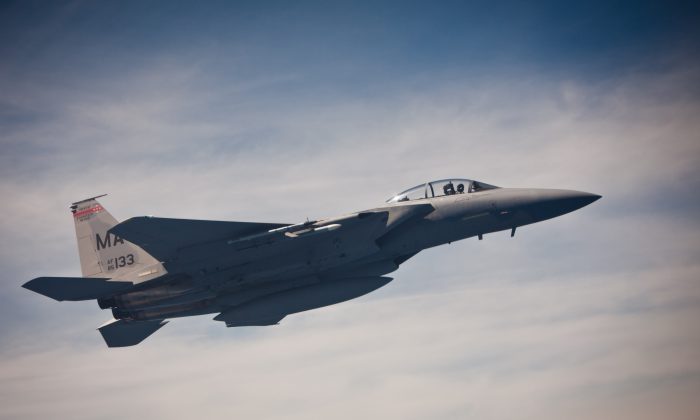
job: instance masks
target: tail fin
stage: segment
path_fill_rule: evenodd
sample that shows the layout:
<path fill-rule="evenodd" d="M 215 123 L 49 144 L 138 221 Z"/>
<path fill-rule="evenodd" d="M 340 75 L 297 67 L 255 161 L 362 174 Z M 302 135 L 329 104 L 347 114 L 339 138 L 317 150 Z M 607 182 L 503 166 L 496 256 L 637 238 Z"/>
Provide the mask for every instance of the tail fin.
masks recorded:
<path fill-rule="evenodd" d="M 113 234 L 106 233 L 109 229 L 118 224 L 117 220 L 96 200 L 103 195 L 72 203 L 71 208 L 75 224 L 82 273 L 84 277 L 113 278 L 137 270 L 152 267 L 157 271 L 148 270 L 138 275 L 152 278 L 151 274 L 161 271 L 158 275 L 162 274 L 162 265 L 154 258 L 139 247 Z"/>

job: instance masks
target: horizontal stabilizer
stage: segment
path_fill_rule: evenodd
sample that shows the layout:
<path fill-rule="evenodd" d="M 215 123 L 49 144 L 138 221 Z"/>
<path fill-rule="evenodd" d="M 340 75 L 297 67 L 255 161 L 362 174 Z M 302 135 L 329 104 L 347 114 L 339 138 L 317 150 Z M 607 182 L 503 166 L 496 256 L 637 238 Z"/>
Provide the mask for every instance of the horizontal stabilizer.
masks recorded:
<path fill-rule="evenodd" d="M 162 218 L 142 216 L 131 218 L 113 227 L 109 232 L 139 246 L 160 261 L 167 261 L 175 255 L 179 249 L 192 245 L 224 239 L 233 239 L 287 226 L 289 224 L 217 221 Z"/>
<path fill-rule="evenodd" d="M 106 278 L 63 277 L 40 277 L 29 281 L 22 286 L 27 289 L 59 301 L 76 301 L 97 299 L 103 297 L 107 297 L 133 287 L 133 282 L 115 281 L 110 281 Z"/>
<path fill-rule="evenodd" d="M 98 328 L 108 347 L 122 347 L 137 345 L 168 322 L 163 320 L 147 321 L 135 321 L 111 320 L 104 324 Z"/>

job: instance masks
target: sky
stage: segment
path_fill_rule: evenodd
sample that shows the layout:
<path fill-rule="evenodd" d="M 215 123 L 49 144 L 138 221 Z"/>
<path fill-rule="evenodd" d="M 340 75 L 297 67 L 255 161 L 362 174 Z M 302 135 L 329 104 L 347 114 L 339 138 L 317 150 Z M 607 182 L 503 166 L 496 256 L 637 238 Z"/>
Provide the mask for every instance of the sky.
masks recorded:
<path fill-rule="evenodd" d="M 700 221 L 700 21 L 697 2 L 361 2 L 191 2 L 183 1 L 63 2 L 5 1 L 0 7 L 0 325 L 0 419 L 232 418 L 547 419 L 700 419 Z M 205 316 L 174 320 L 137 347 L 108 349 L 95 329 L 111 316 L 92 302 L 55 302 L 19 287 L 36 276 L 80 276 L 70 202 L 107 192 L 102 204 L 119 220 L 141 215 L 186 218 L 294 223 L 376 207 L 395 193 L 430 179 L 466 177 L 505 187 L 566 188 L 601 194 L 604 198 L 572 214 L 519 229 L 514 239 L 500 232 L 423 251 L 395 272 L 389 285 L 357 300 L 290 316 L 274 327 L 229 329 Z"/>

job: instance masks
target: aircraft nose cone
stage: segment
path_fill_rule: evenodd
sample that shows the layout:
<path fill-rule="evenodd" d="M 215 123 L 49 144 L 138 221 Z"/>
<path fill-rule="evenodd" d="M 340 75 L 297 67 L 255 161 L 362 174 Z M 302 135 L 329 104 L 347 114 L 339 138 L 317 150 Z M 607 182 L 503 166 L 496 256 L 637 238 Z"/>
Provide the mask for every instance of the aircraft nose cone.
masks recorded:
<path fill-rule="evenodd" d="M 540 190 L 537 194 L 537 198 L 534 203 L 530 206 L 530 212 L 537 220 L 544 220 L 565 214 L 581 208 L 592 203 L 602 197 L 599 195 L 585 192 L 566 190 Z"/>

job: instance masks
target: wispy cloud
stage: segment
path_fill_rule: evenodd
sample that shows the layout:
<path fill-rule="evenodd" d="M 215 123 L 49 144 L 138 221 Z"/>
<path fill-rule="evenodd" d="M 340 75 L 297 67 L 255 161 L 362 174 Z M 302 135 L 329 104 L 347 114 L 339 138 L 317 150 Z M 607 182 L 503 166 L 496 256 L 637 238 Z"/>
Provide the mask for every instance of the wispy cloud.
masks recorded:
<path fill-rule="evenodd" d="M 358 415 L 417 418 L 434 415 L 459 418 L 467 414 L 490 418 L 556 417 L 583 407 L 580 417 L 616 417 L 605 409 L 612 404 L 619 414 L 639 413 L 642 418 L 654 418 L 662 409 L 676 418 L 691 418 L 697 407 L 688 394 L 671 395 L 661 400 L 640 401 L 642 396 L 673 389 L 697 389 L 700 379 L 697 363 L 698 336 L 691 333 L 689 321 L 698 316 L 699 294 L 680 296 L 693 288 L 688 279 L 699 274 L 696 267 L 688 273 L 655 271 L 642 278 L 626 279 L 622 276 L 578 277 L 567 282 L 551 281 L 528 283 L 494 281 L 448 293 L 431 293 L 401 298 L 399 283 L 377 297 L 293 317 L 282 326 L 250 332 L 228 331 L 221 334 L 197 319 L 168 326 L 163 335 L 139 348 L 113 351 L 96 346 L 100 339 L 79 345 L 60 344 L 53 350 L 12 356 L 12 364 L 3 367 L 3 383 L 12 386 L 2 392 L 7 415 L 18 417 L 68 416 L 80 418 L 131 416 L 150 412 L 177 417 L 194 411 L 209 417 L 262 416 L 354 418 Z M 651 301 L 639 311 L 619 310 L 629 298 L 651 296 Z M 42 396 L 43 405 L 33 404 L 21 396 L 34 393 Z M 81 413 L 75 411 L 71 398 L 81 395 Z M 458 281 L 464 274 L 452 274 Z M 141 394 L 149 389 L 149 399 Z"/>
<path fill-rule="evenodd" d="M 464 59 L 413 66 L 401 73 L 390 63 L 372 64 L 385 51 L 402 63 L 447 58 L 446 51 L 410 53 L 401 47 L 414 35 L 428 33 L 417 18 L 404 34 L 365 21 L 370 36 L 385 36 L 376 49 L 354 46 L 360 30 L 313 42 L 314 29 L 295 31 L 277 10 L 274 19 L 249 11 L 254 22 L 282 22 L 277 33 L 254 42 L 258 30 L 247 26 L 226 32 L 222 23 L 187 44 L 178 35 L 146 37 L 145 45 L 128 50 L 122 40 L 87 40 L 78 36 L 91 32 L 78 21 L 86 7 L 78 4 L 33 37 L 38 53 L 11 50 L 11 63 L 0 67 L 0 197 L 0 264 L 3 268 L 0 298 L 0 418 L 226 417 L 553 418 L 698 418 L 700 382 L 700 336 L 693 324 L 700 313 L 700 268 L 697 264 L 700 157 L 697 60 L 673 51 L 651 63 L 645 60 L 603 75 L 569 71 L 559 63 L 549 72 L 518 55 L 517 67 L 470 66 Z M 24 281 L 39 275 L 77 275 L 78 263 L 67 205 L 74 200 L 108 191 L 104 204 L 119 219 L 146 214 L 192 218 L 293 222 L 370 208 L 397 191 L 433 178 L 467 176 L 504 186 L 569 188 L 601 193 L 604 199 L 574 214 L 518 230 L 515 240 L 501 234 L 424 251 L 401 268 L 387 287 L 356 301 L 290 317 L 274 328 L 227 329 L 206 317 L 176 320 L 136 348 L 107 350 L 94 328 L 109 316 L 90 303 L 58 304 L 19 288 Z M 43 33 L 82 39 L 52 74 L 53 53 L 66 50 L 65 40 L 45 40 Z M 349 47 L 346 54 L 326 54 L 333 42 Z M 115 56 L 98 63 L 102 41 Z M 469 57 L 466 42 L 446 42 Z M 231 35 L 229 46 L 214 34 L 219 30 Z M 169 39 L 179 43 L 171 48 L 154 48 Z M 296 33 L 280 45 L 274 38 Z M 140 39 L 139 29 L 123 39 Z M 80 64 L 72 74 L 65 63 Z M 301 51 L 315 46 L 325 53 Z"/>

